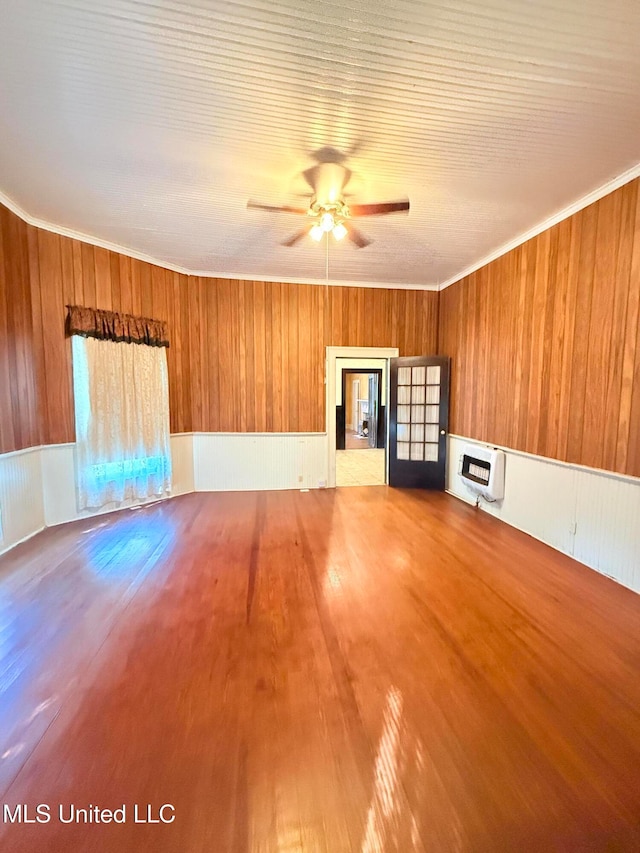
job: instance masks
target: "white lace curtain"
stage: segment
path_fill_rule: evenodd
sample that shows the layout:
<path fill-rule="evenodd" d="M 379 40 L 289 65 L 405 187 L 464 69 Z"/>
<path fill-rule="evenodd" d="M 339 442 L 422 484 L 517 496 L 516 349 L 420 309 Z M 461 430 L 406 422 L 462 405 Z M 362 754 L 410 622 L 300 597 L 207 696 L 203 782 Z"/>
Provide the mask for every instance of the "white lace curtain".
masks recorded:
<path fill-rule="evenodd" d="M 127 501 L 139 501 L 168 494 L 171 487 L 171 467 L 169 437 L 169 408 L 166 348 L 72 335 L 75 406 L 78 502 L 80 509 L 93 509 Z"/>

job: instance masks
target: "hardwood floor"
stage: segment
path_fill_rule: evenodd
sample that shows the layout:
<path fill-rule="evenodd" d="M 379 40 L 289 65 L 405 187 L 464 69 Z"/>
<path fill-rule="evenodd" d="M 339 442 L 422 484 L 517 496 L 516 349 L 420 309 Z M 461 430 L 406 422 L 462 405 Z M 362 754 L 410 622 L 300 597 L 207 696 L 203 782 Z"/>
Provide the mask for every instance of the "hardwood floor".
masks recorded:
<path fill-rule="evenodd" d="M 367 438 L 358 434 L 356 431 L 347 429 L 345 432 L 345 449 L 350 450 L 365 450 L 369 447 Z"/>
<path fill-rule="evenodd" d="M 327 491 L 188 495 L 150 507 L 49 530 L 0 559 L 0 803 L 52 806 L 48 824 L 0 824 L 0 851 L 130 851 L 226 853 L 480 851 L 640 851 L 640 597 L 449 496 L 377 488 Z M 57 806 L 115 808 L 126 805 L 126 824 L 60 824 Z M 173 824 L 133 823 L 133 804 L 156 810 L 165 803 L 176 808 Z"/>

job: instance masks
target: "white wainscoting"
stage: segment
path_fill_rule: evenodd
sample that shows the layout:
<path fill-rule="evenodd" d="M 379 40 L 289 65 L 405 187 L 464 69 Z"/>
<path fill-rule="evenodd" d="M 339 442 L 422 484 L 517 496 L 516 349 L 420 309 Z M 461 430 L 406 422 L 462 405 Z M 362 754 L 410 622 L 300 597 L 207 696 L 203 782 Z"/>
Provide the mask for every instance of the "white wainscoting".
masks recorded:
<path fill-rule="evenodd" d="M 172 458 L 172 495 L 175 496 L 195 491 L 194 476 L 194 463 L 193 434 L 176 434 L 170 436 L 170 442 Z"/>
<path fill-rule="evenodd" d="M 316 488 L 326 485 L 328 464 L 327 435 L 323 433 L 195 433 L 193 437 L 195 491 L 254 490 L 266 490 Z"/>
<path fill-rule="evenodd" d="M 503 501 L 490 504 L 481 499 L 480 508 L 634 590 L 640 593 L 640 480 L 580 466 L 571 465 L 501 447 L 505 452 L 505 496 Z M 475 504 L 475 497 L 458 474 L 459 460 L 464 444 L 486 444 L 450 434 L 448 443 L 447 492 Z"/>
<path fill-rule="evenodd" d="M 0 514 L 3 534 L 0 538 L 0 554 L 44 528 L 92 515 L 99 514 L 134 504 L 106 507 L 97 512 L 84 511 L 80 514 L 77 509 L 75 483 L 75 444 L 64 444 L 30 448 L 22 451 L 0 455 Z M 179 434 L 170 436 L 173 472 L 172 496 L 194 491 L 193 438 L 192 434 Z"/>
<path fill-rule="evenodd" d="M 40 454 L 40 448 L 29 449 L 0 455 L 0 509 L 2 532 L 0 539 L 0 554 L 45 527 L 45 521 Z"/>
<path fill-rule="evenodd" d="M 75 444 L 70 444 L 44 446 L 40 448 L 42 464 L 42 477 L 46 526 L 52 526 L 84 517 L 101 514 L 139 504 L 141 502 L 132 501 L 117 505 L 109 505 L 97 511 L 86 510 L 79 512 L 77 508 L 75 466 Z M 189 434 L 177 434 L 170 437 L 172 460 L 172 496 L 194 491 L 193 478 L 193 436 Z"/>

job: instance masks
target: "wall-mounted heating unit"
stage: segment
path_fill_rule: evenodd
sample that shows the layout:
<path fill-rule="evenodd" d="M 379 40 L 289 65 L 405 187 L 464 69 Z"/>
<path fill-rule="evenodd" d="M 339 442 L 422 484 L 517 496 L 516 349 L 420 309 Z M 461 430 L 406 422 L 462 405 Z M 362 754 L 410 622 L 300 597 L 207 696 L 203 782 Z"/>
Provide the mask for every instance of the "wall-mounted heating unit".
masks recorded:
<path fill-rule="evenodd" d="M 504 495 L 504 483 L 505 455 L 503 451 L 494 448 L 469 445 L 464 447 L 460 457 L 458 472 L 468 488 L 477 494 L 492 502 L 503 499 Z"/>

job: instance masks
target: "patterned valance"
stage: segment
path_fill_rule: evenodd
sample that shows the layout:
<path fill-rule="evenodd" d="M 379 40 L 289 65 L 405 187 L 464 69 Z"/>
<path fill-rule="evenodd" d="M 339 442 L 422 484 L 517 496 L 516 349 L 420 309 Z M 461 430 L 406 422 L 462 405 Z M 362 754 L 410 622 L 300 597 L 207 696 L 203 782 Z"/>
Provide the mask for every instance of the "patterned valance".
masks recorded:
<path fill-rule="evenodd" d="M 68 310 L 66 328 L 68 335 L 77 335 L 119 342 L 135 343 L 159 347 L 169 347 L 168 331 L 166 322 L 109 311 L 76 306 L 67 306 Z"/>

